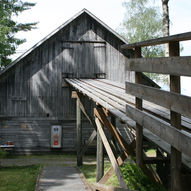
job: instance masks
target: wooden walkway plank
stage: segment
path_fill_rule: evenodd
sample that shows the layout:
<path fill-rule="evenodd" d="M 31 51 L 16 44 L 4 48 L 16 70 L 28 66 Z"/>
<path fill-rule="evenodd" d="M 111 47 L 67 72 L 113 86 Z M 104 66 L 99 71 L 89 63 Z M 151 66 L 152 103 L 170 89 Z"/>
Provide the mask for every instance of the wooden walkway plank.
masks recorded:
<path fill-rule="evenodd" d="M 110 109 L 112 107 L 117 109 L 116 112 L 117 110 L 121 112 L 121 114 L 118 114 L 122 117 L 124 116 L 123 113 L 125 113 L 125 109 L 124 105 L 122 105 L 118 103 L 115 102 L 117 101 L 114 101 L 105 96 L 101 95 L 105 93 L 104 92 L 100 93 L 97 92 L 97 90 L 96 92 L 94 88 L 89 86 L 88 88 L 86 84 L 86 86 L 84 85 L 83 87 L 83 84 L 78 81 L 75 81 L 75 82 L 78 86 L 82 86 L 84 90 L 84 92 L 85 90 L 87 94 L 91 94 L 92 98 L 96 100 L 100 100 L 95 102 L 101 103 L 100 102 L 103 104 L 101 104 L 100 105 L 105 104 L 104 105 L 106 105 L 105 103 L 107 103 Z M 110 110 L 112 114 L 113 111 L 114 110 Z M 126 116 L 125 119 L 127 119 Z M 125 102 L 124 103 L 125 105 Z M 107 107 L 106 108 L 107 110 Z"/>
<path fill-rule="evenodd" d="M 169 110 L 165 109 L 165 108 L 152 103 L 147 101 L 144 101 L 143 104 L 144 109 L 146 109 L 146 111 L 150 111 L 155 114 L 160 116 L 157 116 L 160 117 L 161 115 L 162 119 L 164 117 L 168 122 L 170 119 L 170 114 Z M 183 127 L 186 131 L 186 129 L 191 129 L 191 120 L 187 118 L 183 117 L 182 118 L 182 123 Z M 124 96 L 121 96 L 117 95 L 119 96 L 115 95 L 119 93 L 112 94 L 114 93 L 110 93 L 109 95 L 109 88 L 106 92 L 105 89 L 107 88 L 103 87 L 104 91 L 110 96 L 110 94 L 114 95 L 118 98 L 121 98 L 123 100 L 127 100 L 126 98 L 124 99 L 125 95 L 124 90 L 119 89 L 121 90 L 119 91 L 123 91 L 123 94 Z M 90 85 L 91 85 L 92 81 L 96 81 L 94 80 L 87 80 Z M 81 83 L 81 79 L 80 82 L 78 79 L 78 84 L 82 85 Z M 87 85 L 83 85 L 83 87 L 85 86 Z M 102 98 L 103 100 L 103 97 Z"/>
<path fill-rule="evenodd" d="M 70 85 L 74 87 L 77 90 L 88 96 L 90 98 L 97 103 L 98 103 L 103 106 L 106 110 L 110 112 L 115 116 L 126 123 L 133 128 L 135 127 L 135 123 L 133 120 L 126 116 L 125 112 L 124 114 L 125 109 L 123 109 L 123 112 L 115 108 L 117 107 L 111 106 L 109 100 L 107 103 L 104 99 L 104 96 L 100 96 L 103 98 L 100 98 L 94 95 L 94 91 L 87 90 L 88 88 L 84 89 L 85 85 L 87 87 L 86 85 L 81 83 L 81 81 L 77 80 L 78 84 L 72 79 L 67 79 Z M 98 79 L 94 80 L 90 79 L 84 80 L 83 78 L 83 82 L 84 81 L 90 85 L 94 85 L 92 86 L 97 88 L 97 86 L 101 85 L 99 89 L 99 90 L 103 89 L 103 91 L 108 93 L 109 95 L 109 87 L 112 86 L 112 92 L 113 97 L 115 95 L 119 92 L 125 94 L 125 85 L 116 82 L 112 82 L 108 80 L 104 79 Z M 161 147 L 164 150 L 168 153 L 170 153 L 170 148 L 168 143 L 162 140 L 158 136 L 154 135 L 151 131 L 147 129 L 143 129 L 143 133 L 145 137 Z M 158 113 L 159 116 L 163 116 L 165 118 L 169 120 L 170 118 L 168 109 L 153 104 L 151 108 L 150 103 L 151 102 L 145 101 L 143 103 L 143 107 L 155 113 Z M 191 168 L 191 158 L 184 154 L 182 156 L 183 163 L 190 168 Z M 183 117 L 181 118 L 184 120 L 182 124 L 187 127 L 191 127 L 190 120 L 190 119 Z M 118 93 L 117 99 L 118 98 L 124 100 L 122 94 L 120 97 Z M 129 97 L 133 98 L 134 97 L 129 95 Z M 113 91 L 114 89 L 115 93 L 114 95 Z M 115 84 L 113 86 L 110 84 Z M 185 133 L 187 132 L 183 131 L 181 131 Z M 107 91 L 104 90 L 107 89 Z M 187 134 L 190 135 L 190 133 Z"/>
<path fill-rule="evenodd" d="M 101 89 L 109 94 L 111 94 L 114 96 L 118 97 L 118 98 L 123 100 L 130 104 L 134 105 L 135 101 L 135 98 L 132 96 L 125 93 L 125 88 L 120 88 L 114 87 L 114 88 L 119 90 L 117 92 L 113 91 L 113 86 L 111 90 L 109 88 L 109 84 L 112 84 L 112 82 L 108 82 L 110 81 L 104 79 L 107 83 L 107 87 L 103 86 L 102 81 L 103 80 L 91 80 L 91 82 L 89 81 L 90 86 L 92 83 L 94 87 L 95 86 L 94 84 L 95 82 L 93 81 L 99 81 L 100 83 L 99 85 L 98 83 L 96 88 L 97 88 Z M 151 111 L 157 115 L 160 115 L 168 120 L 170 120 L 170 110 L 166 109 L 163 107 L 144 100 L 143 103 L 143 109 L 150 111 Z M 191 130 L 191 119 L 187 118 L 183 116 L 182 117 L 182 124 L 183 128 Z M 116 86 L 121 84 L 115 82 Z M 123 85 L 122 83 L 120 87 L 123 87 Z"/>

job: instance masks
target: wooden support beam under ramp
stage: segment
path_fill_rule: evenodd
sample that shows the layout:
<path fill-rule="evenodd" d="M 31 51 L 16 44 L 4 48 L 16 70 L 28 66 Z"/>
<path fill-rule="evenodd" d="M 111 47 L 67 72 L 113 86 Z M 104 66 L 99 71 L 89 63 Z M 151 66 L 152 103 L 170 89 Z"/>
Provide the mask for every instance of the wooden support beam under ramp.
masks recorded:
<path fill-rule="evenodd" d="M 97 126 L 97 128 L 99 132 L 105 148 L 110 160 L 113 167 L 113 169 L 114 169 L 118 179 L 119 183 L 122 188 L 127 188 L 127 186 L 121 172 L 119 167 L 118 164 L 117 160 L 116 160 L 111 148 L 108 141 L 106 136 L 103 130 L 102 125 L 100 121 L 97 117 L 95 117 L 95 121 Z"/>

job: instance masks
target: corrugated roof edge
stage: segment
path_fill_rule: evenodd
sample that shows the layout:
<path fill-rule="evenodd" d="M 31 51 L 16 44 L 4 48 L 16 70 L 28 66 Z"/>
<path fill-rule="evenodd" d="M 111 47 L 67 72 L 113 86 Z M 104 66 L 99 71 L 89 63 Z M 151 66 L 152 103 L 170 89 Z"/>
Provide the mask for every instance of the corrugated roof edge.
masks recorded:
<path fill-rule="evenodd" d="M 71 22 L 82 14 L 85 13 L 86 13 L 99 23 L 108 30 L 121 40 L 123 42 L 126 44 L 128 44 L 128 42 L 123 38 L 115 31 L 112 29 L 102 21 L 94 15 L 91 12 L 84 8 L 85 9 L 83 9 L 71 18 L 65 22 L 60 26 L 44 38 L 33 46 L 23 54 L 15 60 L 4 69 L 5 70 L 0 71 L 0 76 L 12 67 L 26 56 L 32 52 L 35 49 L 48 39 L 58 32 L 58 31 L 62 29 Z"/>

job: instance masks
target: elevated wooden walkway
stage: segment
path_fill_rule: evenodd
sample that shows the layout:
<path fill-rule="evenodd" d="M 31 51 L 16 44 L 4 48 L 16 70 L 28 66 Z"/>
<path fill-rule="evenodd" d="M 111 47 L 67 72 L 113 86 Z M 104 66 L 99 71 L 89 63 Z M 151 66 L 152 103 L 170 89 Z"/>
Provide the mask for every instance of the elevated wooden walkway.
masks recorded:
<path fill-rule="evenodd" d="M 125 85 L 120 83 L 115 82 L 104 79 L 65 79 L 68 83 L 78 91 L 92 99 L 95 102 L 102 106 L 111 113 L 118 118 L 127 124 L 129 128 L 131 128 L 134 132 L 136 125 L 134 121 L 126 115 L 126 104 L 130 104 L 128 105 L 135 108 L 135 97 L 130 95 L 126 93 L 125 89 Z M 152 116 L 157 117 L 164 120 L 168 123 L 170 122 L 170 110 L 166 109 L 165 108 L 144 100 L 143 103 L 143 108 L 145 112 Z M 160 147 L 165 151 L 170 154 L 170 144 L 155 134 L 149 128 L 148 130 L 146 125 L 142 132 L 146 138 L 156 144 Z M 186 117 L 182 116 L 182 128 L 183 128 L 182 132 L 187 134 L 191 140 L 191 119 Z M 186 156 L 188 155 L 183 154 L 183 163 L 191 169 L 191 156 Z"/>
<path fill-rule="evenodd" d="M 180 34 L 162 38 L 147 40 L 149 41 L 139 42 L 132 44 L 126 44 L 121 47 L 123 49 L 134 49 L 134 58 L 127 59 L 125 71 L 135 71 L 135 83 L 126 82 L 125 85 L 103 79 L 66 79 L 67 82 L 82 94 L 77 93 L 77 107 L 82 109 L 95 128 L 94 132 L 89 140 L 93 140 L 97 131 L 97 152 L 98 156 L 97 161 L 98 169 L 97 174 L 97 180 L 101 183 L 105 183 L 107 179 L 111 176 L 112 168 L 103 176 L 103 150 L 101 144 L 104 145 L 119 181 L 121 187 L 127 190 L 127 186 L 120 171 L 119 167 L 129 155 L 134 155 L 134 150 L 136 153 L 136 164 L 141 167 L 144 172 L 155 182 L 167 184 L 166 180 L 168 179 L 167 175 L 169 172 L 165 171 L 167 167 L 170 171 L 170 189 L 175 191 L 189 189 L 190 187 L 183 177 L 183 172 L 188 181 L 190 172 L 183 167 L 187 166 L 191 170 L 191 97 L 187 96 L 181 94 L 180 81 L 180 76 L 187 76 L 191 77 L 191 57 L 180 57 L 180 41 L 191 40 L 191 32 Z M 164 91 L 156 88 L 143 85 L 142 72 L 156 73 L 169 75 L 170 79 L 170 91 Z M 167 43 L 169 48 L 169 57 L 157 58 L 142 58 L 142 47 L 151 46 Z M 118 132 L 112 119 L 109 119 L 110 116 L 114 116 L 126 123 L 128 128 L 132 135 L 132 140 L 128 144 L 122 135 Z M 90 118 L 80 102 L 80 97 L 81 94 L 88 97 L 97 103 L 98 107 L 94 109 L 95 122 Z M 113 135 L 120 145 L 122 149 L 121 155 L 116 159 L 105 133 L 102 125 L 106 127 L 109 132 Z M 143 143 L 144 138 L 158 145 L 157 152 L 157 157 L 150 160 L 146 155 L 144 150 Z M 81 136 L 80 112 L 80 109 L 77 110 L 77 127 L 78 141 Z M 154 170 L 152 164 L 158 164 L 158 173 Z M 170 158 L 166 156 L 163 151 L 169 154 Z M 170 162 L 170 169 L 167 163 Z"/>

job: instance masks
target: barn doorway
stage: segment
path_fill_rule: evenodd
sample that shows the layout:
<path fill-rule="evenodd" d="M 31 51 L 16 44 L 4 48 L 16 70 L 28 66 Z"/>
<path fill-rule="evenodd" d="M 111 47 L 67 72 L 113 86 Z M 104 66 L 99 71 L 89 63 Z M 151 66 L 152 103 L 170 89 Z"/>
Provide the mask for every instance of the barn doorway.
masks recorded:
<path fill-rule="evenodd" d="M 67 41 L 63 43 L 63 57 L 62 55 L 63 61 L 63 73 L 71 73 L 72 77 L 81 78 L 94 78 L 96 73 L 106 73 L 106 43 L 103 41 Z"/>

